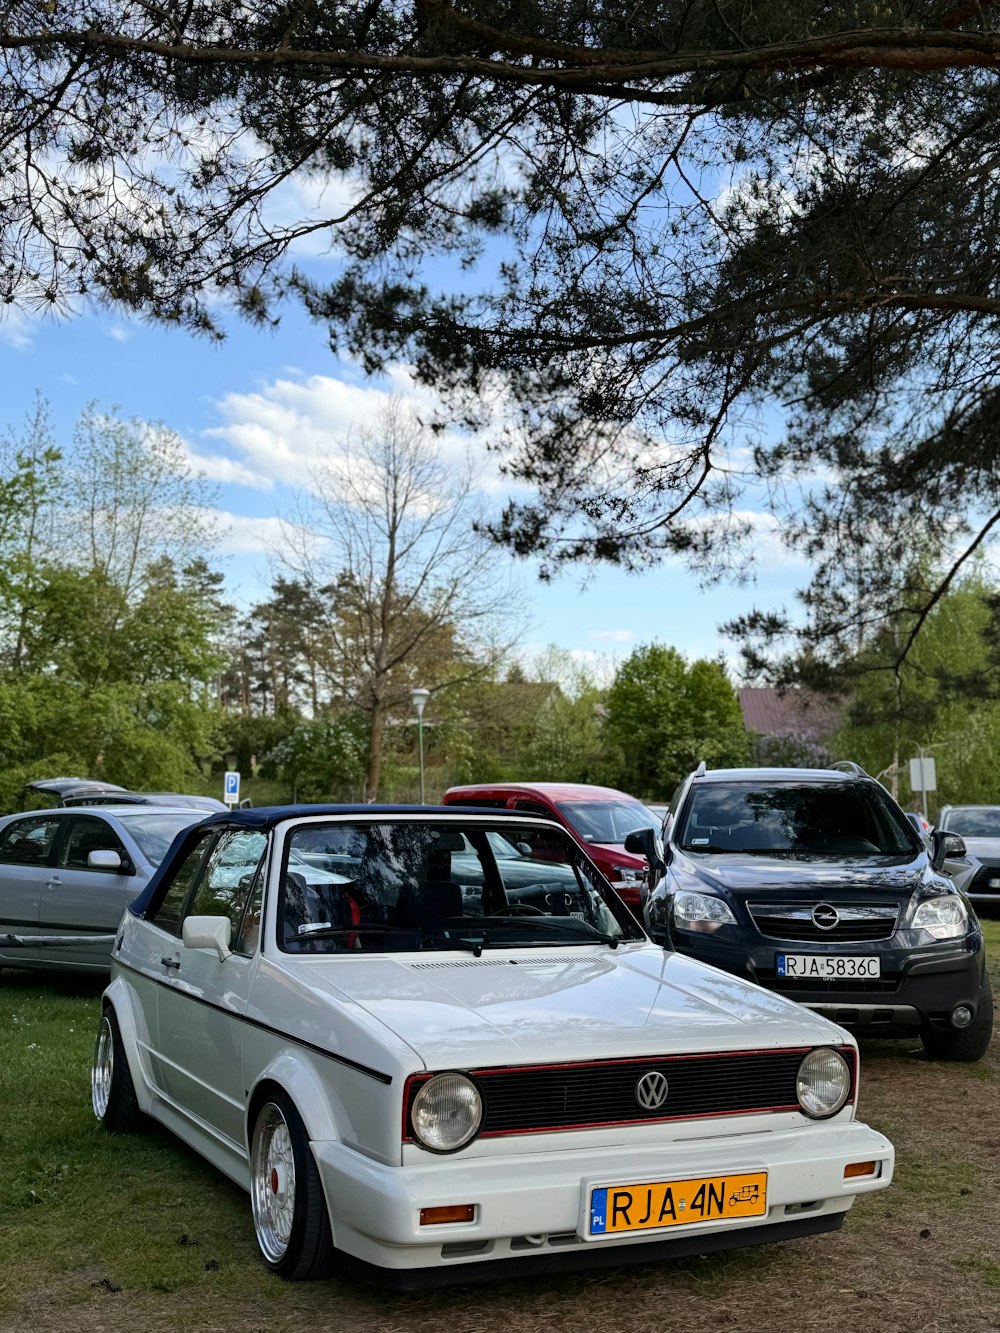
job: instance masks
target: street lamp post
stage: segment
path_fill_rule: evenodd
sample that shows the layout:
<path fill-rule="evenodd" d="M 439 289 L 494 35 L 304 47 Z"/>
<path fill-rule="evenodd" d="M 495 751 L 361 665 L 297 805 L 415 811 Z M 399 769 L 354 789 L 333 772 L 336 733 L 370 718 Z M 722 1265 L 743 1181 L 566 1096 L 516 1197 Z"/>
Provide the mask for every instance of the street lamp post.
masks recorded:
<path fill-rule="evenodd" d="M 431 692 L 424 688 L 415 687 L 411 691 L 411 699 L 417 716 L 418 730 L 419 773 L 420 789 L 420 805 L 425 804 L 424 755 L 423 747 L 422 718 L 425 706 Z"/>

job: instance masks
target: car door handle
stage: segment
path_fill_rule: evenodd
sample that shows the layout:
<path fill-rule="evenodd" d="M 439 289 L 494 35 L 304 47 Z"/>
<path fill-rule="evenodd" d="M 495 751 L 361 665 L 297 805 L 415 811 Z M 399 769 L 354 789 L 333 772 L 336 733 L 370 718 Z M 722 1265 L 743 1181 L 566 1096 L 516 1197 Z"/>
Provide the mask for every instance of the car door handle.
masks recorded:
<path fill-rule="evenodd" d="M 44 881 L 44 886 L 49 889 L 61 886 L 62 880 L 57 877 L 52 877 Z"/>
<path fill-rule="evenodd" d="M 180 960 L 168 957 L 161 957 L 160 961 L 163 966 L 170 969 L 180 969 Z"/>

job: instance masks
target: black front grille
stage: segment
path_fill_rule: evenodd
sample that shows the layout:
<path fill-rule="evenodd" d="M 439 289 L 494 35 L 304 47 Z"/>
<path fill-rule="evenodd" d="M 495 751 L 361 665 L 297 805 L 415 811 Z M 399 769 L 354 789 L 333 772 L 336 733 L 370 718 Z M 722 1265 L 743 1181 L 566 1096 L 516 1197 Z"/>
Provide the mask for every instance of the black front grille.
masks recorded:
<path fill-rule="evenodd" d="M 898 910 L 895 905 L 846 904 L 832 904 L 839 917 L 836 925 L 826 928 L 817 924 L 812 915 L 815 910 L 829 904 L 775 904 L 747 903 L 748 910 L 755 925 L 762 935 L 779 940 L 818 942 L 860 942 L 890 938 L 896 930 Z"/>
<path fill-rule="evenodd" d="M 480 1069 L 469 1072 L 482 1093 L 485 1107 L 482 1135 L 488 1136 L 749 1113 L 797 1110 L 796 1075 L 807 1048 L 789 1050 L 674 1057 L 657 1057 L 525 1068 Z M 645 1074 L 656 1071 L 668 1080 L 668 1093 L 663 1105 L 654 1110 L 644 1108 L 636 1098 L 637 1083 Z M 418 1090 L 432 1075 L 417 1075 L 409 1080 L 407 1096 L 407 1137 L 413 1139 L 409 1109 Z M 851 1051 L 844 1050 L 845 1059 L 854 1060 Z"/>
<path fill-rule="evenodd" d="M 779 977 L 773 969 L 758 967 L 755 972 L 755 978 L 761 985 L 784 994 L 797 995 L 804 992 L 813 993 L 853 993 L 863 997 L 873 993 L 890 993 L 899 990 L 901 978 L 897 976 L 882 976 L 878 978 L 797 978 Z"/>
<path fill-rule="evenodd" d="M 1000 881 L 1000 865 L 984 863 L 974 876 L 966 891 L 974 894 L 978 893 L 995 895 L 1000 893 L 1000 887 L 990 884 L 991 880 Z"/>

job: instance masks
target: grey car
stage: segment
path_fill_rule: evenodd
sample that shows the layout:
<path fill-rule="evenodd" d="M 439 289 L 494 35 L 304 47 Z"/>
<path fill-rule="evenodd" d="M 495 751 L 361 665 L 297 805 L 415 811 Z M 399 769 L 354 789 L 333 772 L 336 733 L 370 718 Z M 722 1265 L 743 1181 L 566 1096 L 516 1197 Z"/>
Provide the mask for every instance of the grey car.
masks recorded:
<path fill-rule="evenodd" d="M 971 870 L 961 886 L 969 897 L 979 906 L 1000 904 L 1000 805 L 946 805 L 940 810 L 937 828 L 962 838 L 965 844 Z"/>
<path fill-rule="evenodd" d="M 0 966 L 106 973 L 110 970 L 111 945 L 125 908 L 148 882 L 178 832 L 206 818 L 203 809 L 124 806 L 80 810 L 65 808 L 17 814 L 0 819 Z"/>

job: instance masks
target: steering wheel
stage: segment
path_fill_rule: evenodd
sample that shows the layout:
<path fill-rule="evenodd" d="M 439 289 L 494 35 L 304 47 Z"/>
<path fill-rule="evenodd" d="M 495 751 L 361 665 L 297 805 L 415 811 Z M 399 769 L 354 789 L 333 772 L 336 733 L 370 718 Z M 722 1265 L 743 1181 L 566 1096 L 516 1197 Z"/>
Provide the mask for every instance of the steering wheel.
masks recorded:
<path fill-rule="evenodd" d="M 506 905 L 489 913 L 490 916 L 505 916 L 525 914 L 529 914 L 546 915 L 546 913 L 532 904 L 520 902 L 507 903 Z"/>

